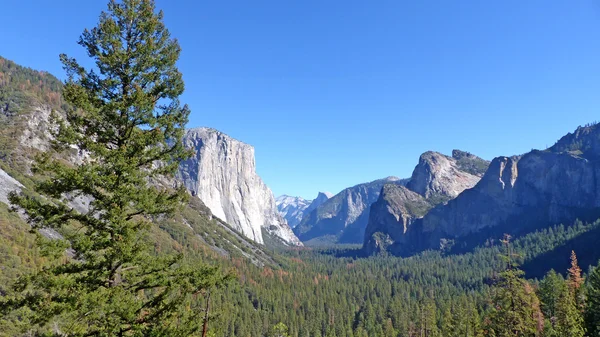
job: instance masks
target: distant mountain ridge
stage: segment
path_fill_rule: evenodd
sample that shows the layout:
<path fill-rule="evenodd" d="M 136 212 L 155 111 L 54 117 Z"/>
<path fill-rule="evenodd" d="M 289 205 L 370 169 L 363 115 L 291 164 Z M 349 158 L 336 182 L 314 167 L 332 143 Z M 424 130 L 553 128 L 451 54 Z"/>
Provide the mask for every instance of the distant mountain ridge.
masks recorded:
<path fill-rule="evenodd" d="M 319 192 L 317 197 L 312 200 L 307 200 L 300 197 L 296 197 L 285 195 L 280 196 L 276 198 L 276 203 L 279 213 L 287 222 L 289 226 L 293 228 L 299 224 L 305 214 L 310 212 L 333 196 L 330 192 Z"/>
<path fill-rule="evenodd" d="M 498 157 L 493 159 L 483 177 L 473 188 L 466 190 L 455 198 L 430 210 L 419 218 L 413 220 L 411 225 L 404 232 L 399 225 L 377 233 L 378 237 L 370 242 L 365 237 L 365 251 L 372 254 L 382 248 L 396 255 L 408 255 L 426 249 L 442 249 L 459 251 L 473 247 L 489 239 L 499 238 L 504 233 L 519 236 L 547 226 L 563 223 L 571 223 L 576 219 L 590 221 L 600 217 L 600 184 L 597 179 L 600 175 L 600 124 L 591 124 L 577 129 L 558 140 L 556 144 L 545 150 L 533 150 L 523 155 L 510 157 Z"/>
<path fill-rule="evenodd" d="M 293 229 L 300 240 L 304 242 L 312 240 L 316 242 L 341 243 L 361 243 L 364 235 L 364 230 L 367 223 L 370 205 L 376 200 L 384 184 L 389 183 L 405 185 L 408 180 L 395 177 L 388 177 L 370 182 L 356 185 L 345 189 L 311 211 L 305 214 L 300 224 Z"/>
<path fill-rule="evenodd" d="M 365 231 L 363 247 L 367 255 L 385 251 L 397 241 L 397 237 L 405 234 L 412 227 L 414 222 L 426 215 L 430 210 L 438 205 L 446 203 L 455 198 L 465 191 L 475 186 L 480 180 L 488 166 L 489 162 L 465 151 L 453 150 L 451 157 L 437 152 L 429 151 L 421 155 L 409 181 L 406 186 L 390 185 L 385 185 L 377 201 L 372 204 L 368 224 Z"/>

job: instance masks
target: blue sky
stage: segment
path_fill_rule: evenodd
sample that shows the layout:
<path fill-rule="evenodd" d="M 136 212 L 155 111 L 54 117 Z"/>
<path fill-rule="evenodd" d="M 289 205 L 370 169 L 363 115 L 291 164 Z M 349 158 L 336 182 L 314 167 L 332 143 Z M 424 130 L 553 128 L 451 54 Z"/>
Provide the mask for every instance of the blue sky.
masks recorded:
<path fill-rule="evenodd" d="M 187 85 L 182 100 L 192 107 L 190 126 L 211 126 L 255 146 L 258 172 L 277 196 L 283 193 L 311 198 L 319 191 L 337 192 L 349 186 L 387 176 L 409 177 L 422 151 L 433 150 L 449 154 L 454 147 L 491 159 L 496 156 L 517 154 L 551 145 L 561 136 L 581 125 L 599 119 L 600 95 L 600 5 L 592 0 L 422 1 L 307 0 L 299 1 L 209 1 L 157 0 L 157 6 L 164 10 L 166 24 L 183 49 L 179 65 Z M 2 1 L 1 55 L 22 64 L 64 77 L 57 55 L 63 52 L 81 59 L 86 56 L 75 42 L 83 29 L 93 27 L 106 4 L 104 0 Z"/>

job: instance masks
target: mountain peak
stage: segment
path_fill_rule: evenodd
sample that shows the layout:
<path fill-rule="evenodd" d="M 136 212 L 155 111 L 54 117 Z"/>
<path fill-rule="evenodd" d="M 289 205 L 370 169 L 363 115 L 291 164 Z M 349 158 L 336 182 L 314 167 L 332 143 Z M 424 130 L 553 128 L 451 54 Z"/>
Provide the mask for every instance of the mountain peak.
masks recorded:
<path fill-rule="evenodd" d="M 334 196 L 334 194 L 330 192 L 324 191 L 326 192 L 319 192 L 317 197 L 316 199 L 320 198 L 321 197 L 326 197 L 328 199 Z"/>
<path fill-rule="evenodd" d="M 546 150 L 548 151 L 558 153 L 565 152 L 588 159 L 596 159 L 600 158 L 600 123 L 593 123 L 583 126 L 579 126 L 573 133 L 569 133 L 556 142 L 557 143 Z"/>
<path fill-rule="evenodd" d="M 452 158 L 438 152 L 428 151 L 422 154 L 417 165 L 414 170 L 411 178 L 407 185 L 409 189 L 427 198 L 433 197 L 442 201 L 446 201 L 455 197 L 466 189 L 472 188 L 479 180 L 490 163 L 470 153 L 454 149 Z"/>

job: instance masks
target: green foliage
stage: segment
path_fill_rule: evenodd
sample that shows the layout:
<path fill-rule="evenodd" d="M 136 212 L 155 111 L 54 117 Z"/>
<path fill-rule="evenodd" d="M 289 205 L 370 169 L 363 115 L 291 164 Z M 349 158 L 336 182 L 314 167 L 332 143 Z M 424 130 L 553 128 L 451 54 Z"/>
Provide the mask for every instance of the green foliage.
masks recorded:
<path fill-rule="evenodd" d="M 559 294 L 556 304 L 556 320 L 552 327 L 560 336 L 567 337 L 581 337 L 585 336 L 585 331 L 582 313 L 579 309 L 575 298 L 575 294 L 567 287 L 563 287 L 562 291 Z"/>
<path fill-rule="evenodd" d="M 585 313 L 585 320 L 586 326 L 589 336 L 595 337 L 600 336 L 600 267 L 595 267 L 588 276 L 586 287 L 587 303 L 587 309 Z"/>
<path fill-rule="evenodd" d="M 489 165 L 489 162 L 485 160 L 475 156 L 469 154 L 462 156 L 458 156 L 457 160 L 457 164 L 460 170 L 467 172 L 474 175 L 482 176 L 486 172 Z"/>
<path fill-rule="evenodd" d="M 284 323 L 280 322 L 271 328 L 270 334 L 269 332 L 269 337 L 289 337 L 288 330 L 288 328 Z"/>
<path fill-rule="evenodd" d="M 525 337 L 529 336 L 534 337 L 541 336 L 543 331 L 544 322 L 544 318 L 540 308 L 539 300 L 530 284 L 522 278 L 523 272 L 515 267 L 513 261 L 513 252 L 511 248 L 510 239 L 510 235 L 505 235 L 503 242 L 506 247 L 506 254 L 502 257 L 506 265 L 506 270 L 500 273 L 499 280 L 495 290 L 491 305 L 491 309 L 484 321 L 485 325 L 486 336 L 497 337 Z"/>
<path fill-rule="evenodd" d="M 181 50 L 162 23 L 162 13 L 155 13 L 153 0 L 126 0 L 121 2 L 111 1 L 95 29 L 85 30 L 79 41 L 94 61 L 97 69 L 86 70 L 74 59 L 60 55 L 69 78 L 64 87 L 64 98 L 73 108 L 67 110 L 64 118 L 55 118 L 58 126 L 53 147 L 57 155 L 49 152 L 38 158 L 33 170 L 45 177 L 34 187 L 39 196 L 11 194 L 11 202 L 24 210 L 34 229 L 50 228 L 62 232 L 65 239 L 40 242 L 49 261 L 42 269 L 19 278 L 15 285 L 13 294 L 2 299 L 2 312 L 10 314 L 19 311 L 22 321 L 29 322 L 28 330 L 40 335 L 59 335 L 66 333 L 71 336 L 101 335 L 106 336 L 191 336 L 198 332 L 202 322 L 197 318 L 203 309 L 194 298 L 204 290 L 221 284 L 227 279 L 214 267 L 187 263 L 180 254 L 156 254 L 148 239 L 153 220 L 179 211 L 188 197 L 184 188 L 161 187 L 159 178 L 173 175 L 181 159 L 190 155 L 183 147 L 181 139 L 189 113 L 187 106 L 181 107 L 178 98 L 185 86 L 175 65 Z M 86 157 L 76 165 L 64 161 L 61 156 L 75 146 Z M 76 196 L 90 201 L 87 209 L 81 212 L 69 205 Z M 65 247 L 70 247 L 73 256 L 64 256 Z"/>
<path fill-rule="evenodd" d="M 548 323 L 553 326 L 551 323 L 556 321 L 557 307 L 560 294 L 562 294 L 566 288 L 566 284 L 561 275 L 557 273 L 552 268 L 546 275 L 539 285 L 537 293 L 541 302 L 541 310 Z"/>
<path fill-rule="evenodd" d="M 43 106 L 47 108 L 60 109 L 67 106 L 61 96 L 62 83 L 52 75 L 43 72 L 20 66 L 9 60 L 0 57 L 0 159 L 8 166 L 23 170 L 33 154 L 21 147 L 20 141 L 24 136 L 23 132 L 31 121 L 28 113 Z"/>
<path fill-rule="evenodd" d="M 143 57 L 126 57 L 126 39 L 110 39 L 127 20 L 106 21 L 103 32 L 87 31 L 81 39 L 84 46 L 101 46 L 91 54 L 105 65 L 105 73 L 84 71 L 73 60 L 62 57 L 73 76 L 66 89 L 68 104 L 61 98 L 54 105 L 45 93 L 61 91 L 63 85 L 43 82 L 51 76 L 11 64 L 5 68 L 1 88 L 13 90 L 1 98 L 10 103 L 0 121 L 27 120 L 30 107 L 47 102 L 65 118 L 56 145 L 76 144 L 90 159 L 79 166 L 64 165 L 64 156 L 47 156 L 37 167 L 39 175 L 32 179 L 5 155 L 0 166 L 31 189 L 40 178 L 37 190 L 51 198 L 20 198 L 40 215 L 34 227 L 53 226 L 65 239 L 51 241 L 29 232 L 29 225 L 0 204 L 0 300 L 5 310 L 0 321 L 0 336 L 33 335 L 81 334 L 95 328 L 97 335 L 110 335 L 125 325 L 124 335 L 195 335 L 203 322 L 205 288 L 211 288 L 209 336 L 263 337 L 274 333 L 291 336 L 362 336 L 411 337 L 416 336 L 481 337 L 494 322 L 513 322 L 530 334 L 535 320 L 536 333 L 540 332 L 542 311 L 546 317 L 544 336 L 580 336 L 580 321 L 561 275 L 552 272 L 538 284 L 539 306 L 536 310 L 535 283 L 526 282 L 519 273 L 495 275 L 507 265 L 499 256 L 500 250 L 493 237 L 487 245 L 462 254 L 427 252 L 408 258 L 384 257 L 358 258 L 357 247 L 310 249 L 270 252 L 250 241 L 213 216 L 197 198 L 192 198 L 183 209 L 179 207 L 184 199 L 170 189 L 151 190 L 144 182 L 154 181 L 174 168 L 180 148 L 151 164 L 150 158 L 175 145 L 166 139 L 177 139 L 186 110 L 168 97 L 158 98 L 160 106 L 150 112 L 150 97 L 165 87 L 148 73 L 140 75 L 124 96 L 124 79 L 110 70 L 124 61 L 131 62 L 131 72 L 148 63 L 152 43 L 141 46 Z M 517 238 L 512 246 L 528 277 L 542 276 L 550 267 L 567 270 L 568 254 L 574 247 L 588 250 L 580 256 L 584 266 L 597 261 L 594 249 L 600 222 L 585 224 L 577 220 L 573 225 L 559 225 Z M 590 336 L 598 336 L 600 297 L 600 276 L 592 272 L 586 285 L 587 301 L 582 301 Z M 69 207 L 68 198 L 78 195 L 94 195 L 93 211 L 81 215 Z M 207 263 L 236 272 L 239 282 L 224 283 L 218 270 Z M 113 56 L 101 52 L 104 45 L 122 45 Z M 0 129 L 0 135 L 19 130 L 7 122 Z M 179 91 L 178 74 L 169 67 L 173 71 L 173 94 Z M 128 286 L 135 284 L 145 286 L 134 297 Z M 13 152 L 14 143 L 6 143 L 0 150 Z M 119 143 L 118 136 L 127 130 L 132 132 Z M 170 119 L 159 116 L 172 112 L 180 117 Z M 524 306 L 501 305 L 509 299 Z M 64 250 L 65 246 L 78 247 L 75 252 Z M 149 3 L 141 0 L 123 3 Z M 527 319 L 528 312 L 538 319 Z M 147 159 L 147 165 L 135 166 Z M 178 124 L 168 131 L 170 123 Z M 332 203 L 332 211 L 340 205 Z M 159 215 L 176 211 L 170 216 Z M 123 218 L 121 212 L 132 216 Z"/>

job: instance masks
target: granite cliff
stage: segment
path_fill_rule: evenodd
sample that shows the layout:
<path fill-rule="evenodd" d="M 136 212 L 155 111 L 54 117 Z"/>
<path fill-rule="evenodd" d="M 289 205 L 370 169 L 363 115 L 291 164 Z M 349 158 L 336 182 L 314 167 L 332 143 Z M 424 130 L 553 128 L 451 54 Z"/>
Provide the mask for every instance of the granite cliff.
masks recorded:
<path fill-rule="evenodd" d="M 428 151 L 421 155 L 409 181 L 406 186 L 384 185 L 378 200 L 371 207 L 370 214 L 364 237 L 364 249 L 367 254 L 372 254 L 393 249 L 395 244 L 403 239 L 416 221 L 426 215 L 428 211 L 437 205 L 446 203 L 477 184 L 488 166 L 489 162 L 469 153 L 455 149 L 450 157 L 437 152 Z"/>
<path fill-rule="evenodd" d="M 246 236 L 259 243 L 265 243 L 263 233 L 271 235 L 282 240 L 285 245 L 302 245 L 285 221 L 278 213 L 273 194 L 257 174 L 253 147 L 230 137 L 216 130 L 208 128 L 194 128 L 186 131 L 183 141 L 186 147 L 193 149 L 196 153 L 192 157 L 182 162 L 177 176 L 194 196 L 200 198 L 215 216 L 226 222 Z"/>
<path fill-rule="evenodd" d="M 396 177 L 388 177 L 367 183 L 359 184 L 355 186 L 345 189 L 311 211 L 306 212 L 301 222 L 294 230 L 297 236 L 303 241 L 313 240 L 313 242 L 342 243 L 360 243 L 362 241 L 369 216 L 370 207 L 372 203 L 376 201 L 379 196 L 382 187 L 387 183 L 402 185 L 406 184 L 406 179 L 400 179 Z"/>
<path fill-rule="evenodd" d="M 386 249 L 394 254 L 405 255 L 427 249 L 467 249 L 488 239 L 500 237 L 504 233 L 518 236 L 546 226 L 576 220 L 593 220 L 600 216 L 600 185 L 597 180 L 600 175 L 600 125 L 596 124 L 578 128 L 575 132 L 563 137 L 553 146 L 545 150 L 535 150 L 520 156 L 495 158 L 480 181 L 471 189 L 466 190 L 455 198 L 434 208 L 419 219 L 415 219 L 405 232 L 398 228 L 387 233 L 394 233 L 385 239 Z M 376 252 L 376 245 L 364 245 L 368 253 Z"/>

